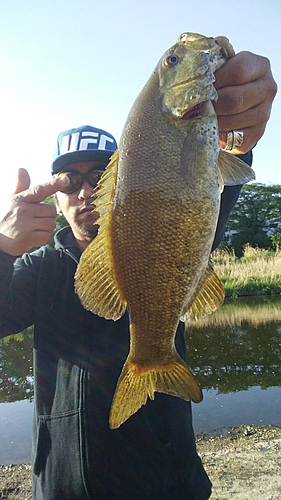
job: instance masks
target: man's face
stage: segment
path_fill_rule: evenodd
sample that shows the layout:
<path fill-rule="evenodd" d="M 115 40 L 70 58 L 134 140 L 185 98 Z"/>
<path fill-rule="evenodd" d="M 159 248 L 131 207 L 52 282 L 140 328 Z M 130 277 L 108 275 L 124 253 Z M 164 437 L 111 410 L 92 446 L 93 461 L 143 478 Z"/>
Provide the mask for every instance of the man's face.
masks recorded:
<path fill-rule="evenodd" d="M 83 178 L 82 186 L 76 191 L 70 194 L 66 194 L 59 191 L 56 194 L 57 207 L 62 212 L 72 229 L 74 236 L 82 246 L 86 247 L 89 242 L 96 236 L 98 227 L 95 223 L 99 216 L 97 212 L 93 212 L 94 208 L 93 204 L 95 187 L 91 186 L 87 180 Z M 93 169 L 99 171 L 103 171 L 106 165 L 104 162 L 90 161 L 84 161 L 70 164 L 65 167 L 62 172 L 78 172 L 83 174 L 88 172 Z"/>

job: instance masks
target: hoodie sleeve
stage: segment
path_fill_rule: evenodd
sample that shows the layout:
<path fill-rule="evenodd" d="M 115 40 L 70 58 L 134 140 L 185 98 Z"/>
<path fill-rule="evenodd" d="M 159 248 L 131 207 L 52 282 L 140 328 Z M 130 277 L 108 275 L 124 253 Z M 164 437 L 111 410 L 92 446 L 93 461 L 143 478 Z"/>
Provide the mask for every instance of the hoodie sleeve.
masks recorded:
<path fill-rule="evenodd" d="M 225 231 L 229 216 L 238 198 L 243 185 L 238 185 L 236 186 L 225 186 L 221 196 L 221 201 L 220 212 L 216 232 L 212 249 L 212 251 L 216 249 L 219 245 L 221 241 Z M 243 155 L 239 155 L 239 158 L 250 166 L 252 165 L 252 158 L 253 160 L 252 149 L 249 152 Z"/>
<path fill-rule="evenodd" d="M 15 258 L 1 251 L 0 252 L 0 337 L 4 337 L 11 334 L 19 332 L 33 324 L 34 318 L 34 307 L 36 287 L 36 277 L 34 271 L 34 266 L 28 253 L 19 258 Z"/>

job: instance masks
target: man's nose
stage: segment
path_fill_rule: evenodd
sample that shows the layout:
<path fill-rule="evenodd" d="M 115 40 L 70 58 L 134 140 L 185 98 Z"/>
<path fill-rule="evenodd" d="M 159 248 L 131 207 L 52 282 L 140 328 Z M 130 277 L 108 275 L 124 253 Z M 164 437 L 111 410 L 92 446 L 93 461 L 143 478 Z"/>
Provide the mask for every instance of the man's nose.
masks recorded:
<path fill-rule="evenodd" d="M 91 197 L 94 191 L 94 188 L 91 186 L 90 185 L 87 180 L 84 180 L 82 185 L 79 191 L 78 196 L 79 199 L 87 199 Z"/>

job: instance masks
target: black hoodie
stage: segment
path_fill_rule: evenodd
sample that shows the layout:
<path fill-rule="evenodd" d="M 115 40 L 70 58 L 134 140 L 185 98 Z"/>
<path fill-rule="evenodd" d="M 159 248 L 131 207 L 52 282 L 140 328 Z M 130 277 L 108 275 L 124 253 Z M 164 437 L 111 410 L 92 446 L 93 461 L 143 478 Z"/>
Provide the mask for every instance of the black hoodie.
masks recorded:
<path fill-rule="evenodd" d="M 127 313 L 116 322 L 103 319 L 84 309 L 74 291 L 74 275 L 80 255 L 70 228 L 66 227 L 57 233 L 55 240 L 56 248 L 43 247 L 36 251 L 16 259 L 0 251 L 0 338 L 18 332 L 34 324 L 34 368 L 35 388 L 32 462 L 33 466 L 33 494 L 35 500 L 84 500 L 88 499 L 115 500 L 202 500 L 210 497 L 211 485 L 197 454 L 192 424 L 191 403 L 172 396 L 158 394 L 116 430 L 110 430 L 108 422 L 110 406 L 118 378 L 129 349 L 129 334 Z M 241 185 L 225 189 L 222 198 L 222 209 L 214 245 L 219 245 L 230 211 L 239 195 Z M 176 337 L 176 346 L 181 357 L 185 359 L 184 323 L 180 322 Z"/>

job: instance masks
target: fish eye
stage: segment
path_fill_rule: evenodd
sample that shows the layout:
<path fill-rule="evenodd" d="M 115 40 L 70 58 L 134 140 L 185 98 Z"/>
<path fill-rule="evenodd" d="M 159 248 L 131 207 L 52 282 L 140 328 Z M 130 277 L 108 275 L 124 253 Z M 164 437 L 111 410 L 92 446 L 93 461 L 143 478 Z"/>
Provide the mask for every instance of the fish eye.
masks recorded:
<path fill-rule="evenodd" d="M 178 62 L 179 61 L 179 57 L 175 54 L 171 54 L 166 57 L 165 62 L 166 65 L 172 67 L 170 66 L 175 66 Z"/>

